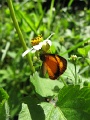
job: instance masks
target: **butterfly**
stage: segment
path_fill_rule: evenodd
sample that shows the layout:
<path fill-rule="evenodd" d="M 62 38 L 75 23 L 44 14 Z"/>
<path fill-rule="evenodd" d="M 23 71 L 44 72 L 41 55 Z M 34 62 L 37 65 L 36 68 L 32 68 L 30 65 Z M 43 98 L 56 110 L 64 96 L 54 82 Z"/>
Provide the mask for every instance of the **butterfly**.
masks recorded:
<path fill-rule="evenodd" d="M 38 35 L 38 36 L 32 39 L 31 42 L 32 46 L 38 45 L 42 40 L 43 39 L 42 35 Z"/>
<path fill-rule="evenodd" d="M 43 66 L 42 64 L 43 68 L 43 72 L 44 70 L 46 72 L 47 70 L 50 79 L 54 80 L 58 78 L 58 77 L 64 73 L 67 67 L 67 63 L 66 59 L 58 55 L 54 54 L 42 54 L 41 53 L 40 58 L 43 62 Z"/>

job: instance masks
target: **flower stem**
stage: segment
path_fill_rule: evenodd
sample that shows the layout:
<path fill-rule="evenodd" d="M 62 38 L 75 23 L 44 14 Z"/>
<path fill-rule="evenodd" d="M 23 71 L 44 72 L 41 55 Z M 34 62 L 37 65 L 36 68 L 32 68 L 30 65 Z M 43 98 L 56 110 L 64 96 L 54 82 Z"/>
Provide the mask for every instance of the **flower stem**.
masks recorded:
<path fill-rule="evenodd" d="M 77 83 L 77 76 L 76 65 L 76 60 L 74 64 L 75 68 L 75 86 Z"/>
<path fill-rule="evenodd" d="M 18 24 L 15 14 L 13 7 L 12 0 L 7 0 L 10 11 L 10 14 L 12 18 L 14 25 L 15 28 L 18 34 L 19 38 L 20 41 L 25 52 L 27 49 L 27 47 L 23 36 Z M 32 72 L 35 72 L 35 70 L 31 59 L 30 54 L 26 54 L 28 55 L 26 56 L 30 66 Z"/>
<path fill-rule="evenodd" d="M 61 78 L 62 83 L 63 81 L 64 86 L 68 86 L 62 77 Z"/>

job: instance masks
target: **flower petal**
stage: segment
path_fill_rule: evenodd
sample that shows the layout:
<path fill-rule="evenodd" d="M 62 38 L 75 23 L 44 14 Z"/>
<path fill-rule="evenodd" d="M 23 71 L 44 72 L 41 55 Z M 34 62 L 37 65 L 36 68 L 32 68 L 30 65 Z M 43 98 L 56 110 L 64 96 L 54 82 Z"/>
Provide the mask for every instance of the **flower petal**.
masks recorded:
<path fill-rule="evenodd" d="M 48 44 L 51 46 L 52 44 L 53 43 L 49 40 L 47 39 L 43 41 L 43 45 Z"/>
<path fill-rule="evenodd" d="M 54 34 L 56 33 L 52 33 L 46 40 L 50 40 L 48 39 Z"/>
<path fill-rule="evenodd" d="M 41 42 L 37 45 L 36 45 L 32 47 L 36 50 L 40 50 L 42 46 L 41 43 L 43 42 Z"/>
<path fill-rule="evenodd" d="M 23 57 L 31 51 L 32 51 L 33 48 L 29 49 L 28 49 L 22 54 L 22 58 Z"/>

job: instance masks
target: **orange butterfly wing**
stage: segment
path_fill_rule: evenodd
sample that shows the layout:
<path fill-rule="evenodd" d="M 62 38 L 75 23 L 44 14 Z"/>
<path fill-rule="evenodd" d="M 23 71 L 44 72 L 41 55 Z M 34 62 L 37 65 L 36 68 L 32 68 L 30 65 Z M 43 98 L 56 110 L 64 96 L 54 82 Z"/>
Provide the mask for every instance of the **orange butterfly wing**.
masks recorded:
<path fill-rule="evenodd" d="M 51 54 L 44 54 L 40 56 L 40 57 L 43 62 L 43 69 L 46 69 L 49 75 L 50 79 L 54 79 L 53 80 L 58 78 L 61 74 L 64 74 L 62 73 L 66 70 L 67 64 L 66 58 L 65 60 L 63 57 L 57 55 Z"/>
<path fill-rule="evenodd" d="M 55 55 L 56 58 L 59 66 L 60 71 L 60 75 L 64 73 L 67 67 L 67 63 L 66 59 L 58 55 Z"/>

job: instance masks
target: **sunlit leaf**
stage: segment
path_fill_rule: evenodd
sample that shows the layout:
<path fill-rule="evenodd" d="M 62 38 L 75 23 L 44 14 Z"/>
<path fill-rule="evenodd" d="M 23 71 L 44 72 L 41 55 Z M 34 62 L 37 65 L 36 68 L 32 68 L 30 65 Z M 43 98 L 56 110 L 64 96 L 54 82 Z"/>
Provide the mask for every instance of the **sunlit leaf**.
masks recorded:
<path fill-rule="evenodd" d="M 56 80 L 51 80 L 48 78 L 43 78 L 39 77 L 37 73 L 34 74 L 34 75 L 30 77 L 30 82 L 32 83 L 35 88 L 36 93 L 37 93 L 42 96 L 44 97 L 56 95 L 57 94 L 59 89 L 63 87 L 63 84 L 60 82 Z"/>

